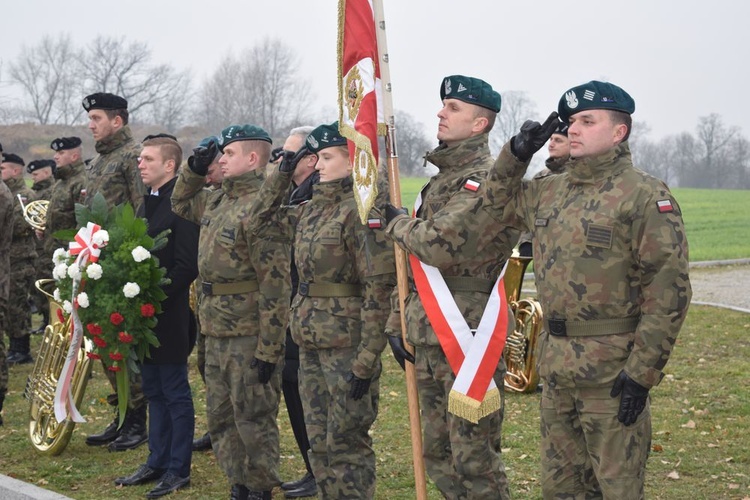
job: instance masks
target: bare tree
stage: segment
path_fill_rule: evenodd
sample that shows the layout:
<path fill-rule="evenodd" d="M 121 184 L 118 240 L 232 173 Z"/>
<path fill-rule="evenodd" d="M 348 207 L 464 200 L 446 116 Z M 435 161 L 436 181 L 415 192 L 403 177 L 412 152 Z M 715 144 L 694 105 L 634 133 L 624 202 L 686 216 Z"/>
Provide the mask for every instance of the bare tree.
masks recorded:
<path fill-rule="evenodd" d="M 427 137 L 424 131 L 424 125 L 416 120 L 409 113 L 402 111 L 396 111 L 396 118 L 397 150 L 399 157 L 399 167 L 402 174 L 412 176 L 424 176 L 428 174 L 427 170 L 424 167 L 424 155 L 435 147 Z"/>
<path fill-rule="evenodd" d="M 524 122 L 529 119 L 541 121 L 547 117 L 540 117 L 536 116 L 536 105 L 528 96 L 524 91 L 510 90 L 501 92 L 501 110 L 498 114 L 495 125 L 490 135 L 490 146 L 496 154 L 502 147 L 512 136 L 516 134 Z"/>
<path fill-rule="evenodd" d="M 72 124 L 81 116 L 80 107 L 72 106 L 71 97 L 80 92 L 81 87 L 75 50 L 69 35 L 61 35 L 54 39 L 48 36 L 43 37 L 37 45 L 30 47 L 24 46 L 16 60 L 10 67 L 10 76 L 12 81 L 21 87 L 30 106 L 28 113 L 36 121 L 41 124 L 61 123 L 68 125 Z"/>
<path fill-rule="evenodd" d="M 139 117 L 141 121 L 154 120 L 157 115 L 165 116 L 165 105 L 169 110 L 166 114 L 173 121 L 182 114 L 187 103 L 184 96 L 190 85 L 188 73 L 178 72 L 171 66 L 166 64 L 158 65 L 151 65 L 151 51 L 147 44 L 142 42 L 127 42 L 124 38 L 98 36 L 81 52 L 80 59 L 87 92 L 110 92 L 121 96 L 128 100 L 128 108 L 131 113 L 140 113 Z M 176 98 L 179 94 L 183 96 L 182 100 Z M 171 101 L 170 105 L 163 104 Z"/>

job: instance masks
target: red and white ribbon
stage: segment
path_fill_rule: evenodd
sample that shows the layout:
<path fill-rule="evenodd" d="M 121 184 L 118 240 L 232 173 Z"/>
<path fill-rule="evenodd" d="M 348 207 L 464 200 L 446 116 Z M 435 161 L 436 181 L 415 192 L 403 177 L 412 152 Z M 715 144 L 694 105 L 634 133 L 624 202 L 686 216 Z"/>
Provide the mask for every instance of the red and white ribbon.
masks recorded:
<path fill-rule="evenodd" d="M 424 309 L 456 378 L 449 395 L 449 412 L 475 422 L 500 408 L 501 397 L 493 378 L 506 343 L 509 314 L 503 279 L 507 262 L 494 285 L 476 332 L 472 332 L 439 270 L 422 262 L 415 255 L 409 255 L 410 263 L 417 290 Z M 421 193 L 417 198 L 414 210 L 415 216 L 422 202 Z"/>
<path fill-rule="evenodd" d="M 73 277 L 71 298 L 72 310 L 71 314 L 73 329 L 70 345 L 63 368 L 56 387 L 54 402 L 54 409 L 56 421 L 61 422 L 70 415 L 71 421 L 79 423 L 86 422 L 77 409 L 71 389 L 72 378 L 83 339 L 83 327 L 77 312 L 78 305 L 76 299 L 81 279 Z M 94 262 L 98 260 L 101 249 L 94 241 L 94 235 L 101 229 L 99 225 L 89 222 L 86 227 L 80 228 L 73 241 L 69 245 L 70 255 L 77 255 L 75 262 L 82 271 L 88 261 Z"/>

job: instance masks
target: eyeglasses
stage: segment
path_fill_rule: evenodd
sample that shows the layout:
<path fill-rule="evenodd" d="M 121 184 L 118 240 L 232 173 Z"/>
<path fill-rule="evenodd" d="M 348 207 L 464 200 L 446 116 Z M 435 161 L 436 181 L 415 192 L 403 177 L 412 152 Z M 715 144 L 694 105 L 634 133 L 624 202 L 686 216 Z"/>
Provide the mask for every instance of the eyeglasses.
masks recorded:
<path fill-rule="evenodd" d="M 141 142 L 145 142 L 152 139 L 162 138 L 165 138 L 173 140 L 177 143 L 177 138 L 174 136 L 170 134 L 164 133 L 158 133 L 160 134 L 148 135 Z"/>

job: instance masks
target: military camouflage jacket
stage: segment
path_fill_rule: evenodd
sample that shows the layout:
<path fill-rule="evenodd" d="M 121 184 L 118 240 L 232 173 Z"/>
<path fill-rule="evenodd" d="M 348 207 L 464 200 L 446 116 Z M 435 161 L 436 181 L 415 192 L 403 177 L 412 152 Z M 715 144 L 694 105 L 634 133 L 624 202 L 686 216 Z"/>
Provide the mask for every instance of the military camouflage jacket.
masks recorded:
<path fill-rule="evenodd" d="M 86 183 L 84 163 L 80 160 L 74 164 L 61 167 L 56 170 L 55 177 L 58 179 L 54 186 L 50 197 L 45 232 L 45 250 L 48 254 L 57 248 L 67 246 L 66 242 L 50 237 L 58 230 L 76 228 L 75 203 L 84 203 L 86 195 Z"/>
<path fill-rule="evenodd" d="M 52 190 L 54 183 L 54 177 L 50 177 L 39 182 L 33 184 L 31 188 L 35 196 L 34 201 L 39 200 L 49 200 L 51 195 Z"/>
<path fill-rule="evenodd" d="M 503 224 L 533 231 L 533 252 L 538 293 L 546 319 L 559 319 L 579 326 L 588 320 L 633 318 L 638 322 L 634 332 L 590 337 L 548 337 L 542 344 L 540 373 L 553 385 L 564 387 L 611 384 L 621 369 L 643 386 L 649 388 L 659 383 L 681 325 L 685 318 L 692 293 L 688 276 L 688 246 L 679 206 L 664 183 L 633 167 L 629 147 L 626 142 L 597 157 L 573 160 L 567 164 L 565 173 L 529 182 L 521 181 L 527 165 L 514 157 L 508 143 L 503 149 L 485 185 L 488 210 Z"/>
<path fill-rule="evenodd" d="M 6 308 L 9 297 L 10 283 L 10 247 L 13 235 L 13 226 L 17 202 L 7 186 L 3 181 L 0 181 L 0 326 L 4 327 L 4 321 L 3 314 L 7 313 Z"/>
<path fill-rule="evenodd" d="M 134 140 L 130 128 L 126 125 L 111 136 L 96 143 L 95 148 L 98 154 L 86 168 L 87 192 L 86 203 L 90 204 L 96 194 L 101 192 L 110 207 L 129 202 L 136 212 L 143 200 L 146 190 L 142 182 L 138 168 L 138 158 L 141 148 Z"/>
<path fill-rule="evenodd" d="M 439 173 L 430 179 L 421 191 L 422 205 L 415 218 L 401 216 L 392 220 L 385 232 L 400 246 L 423 262 L 439 269 L 444 278 L 451 277 L 479 278 L 489 283 L 486 293 L 475 291 L 454 291 L 453 297 L 471 329 L 477 328 L 489 297 L 489 291 L 516 243 L 518 232 L 509 228 L 498 230 L 487 212 L 482 210 L 483 200 L 475 188 L 483 183 L 493 160 L 489 150 L 487 133 L 463 141 L 452 147 L 441 145 L 425 158 L 439 169 Z M 409 342 L 415 345 L 440 345 L 431 326 L 415 289 L 411 286 L 412 291 L 406 301 L 405 310 Z"/>
<path fill-rule="evenodd" d="M 205 335 L 217 337 L 244 336 L 260 336 L 255 357 L 267 362 L 278 363 L 283 359 L 286 327 L 288 322 L 290 288 L 289 279 L 289 257 L 291 249 L 285 236 L 280 232 L 268 231 L 261 237 L 249 230 L 252 221 L 249 211 L 265 176 L 262 168 L 234 177 L 224 179 L 220 188 L 212 191 L 205 188 L 205 177 L 196 174 L 186 167 L 180 173 L 172 195 L 173 213 L 201 225 L 198 259 L 200 281 L 216 284 L 257 281 L 260 290 L 247 293 L 227 295 L 203 295 L 198 306 L 202 331 Z"/>
<path fill-rule="evenodd" d="M 565 165 L 570 158 L 566 155 L 565 157 L 549 158 L 544 162 L 546 167 L 534 175 L 533 179 L 541 179 L 553 175 L 561 174 L 565 170 Z M 523 243 L 532 241 L 532 232 L 526 231 L 521 233 L 518 241 L 519 245 Z"/>
<path fill-rule="evenodd" d="M 293 340 L 304 350 L 357 346 L 358 352 L 351 371 L 359 378 L 371 378 L 386 344 L 385 329 L 390 310 L 390 297 L 395 285 L 395 264 L 393 248 L 385 237 L 382 220 L 372 213 L 372 224 L 365 226 L 360 222 L 350 177 L 330 182 L 315 184 L 310 202 L 275 210 L 287 192 L 291 177 L 278 171 L 272 175 L 263 190 L 263 201 L 257 205 L 263 213 L 256 217 L 261 231 L 277 218 L 285 218 L 287 227 L 293 233 L 296 265 L 299 277 L 300 289 L 292 302 L 290 324 Z M 362 292 L 355 296 L 331 297 L 324 296 L 303 295 L 304 283 L 316 285 L 343 284 L 355 285 Z"/>
<path fill-rule="evenodd" d="M 23 216 L 23 210 L 19 201 L 19 195 L 24 205 L 34 200 L 34 193 L 26 184 L 23 178 L 15 178 L 4 181 L 13 195 L 14 207 L 14 211 L 13 236 L 10 251 L 11 261 L 14 265 L 19 262 L 32 261 L 37 258 L 36 247 L 36 237 L 33 229 L 26 221 Z"/>

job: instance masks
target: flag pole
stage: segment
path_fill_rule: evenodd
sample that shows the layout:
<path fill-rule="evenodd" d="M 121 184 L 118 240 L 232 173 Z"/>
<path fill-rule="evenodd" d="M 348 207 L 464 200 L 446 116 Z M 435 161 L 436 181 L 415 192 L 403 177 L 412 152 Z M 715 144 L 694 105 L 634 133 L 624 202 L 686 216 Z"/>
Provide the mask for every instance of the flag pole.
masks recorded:
<path fill-rule="evenodd" d="M 373 5 L 382 89 L 383 114 L 387 128 L 387 134 L 385 139 L 389 185 L 390 202 L 399 208 L 402 204 L 399 174 L 399 167 L 396 138 L 396 131 L 386 37 L 384 14 L 382 0 L 373 0 Z M 420 413 L 415 368 L 412 363 L 406 362 L 405 367 L 407 398 L 408 404 L 416 496 L 417 500 L 427 500 L 427 494 L 425 470 L 422 452 L 422 439 Z M 408 292 L 408 282 L 406 253 L 394 243 L 400 309 L 401 329 L 405 348 L 414 355 L 414 349 L 406 341 L 406 328 L 404 300 Z"/>

